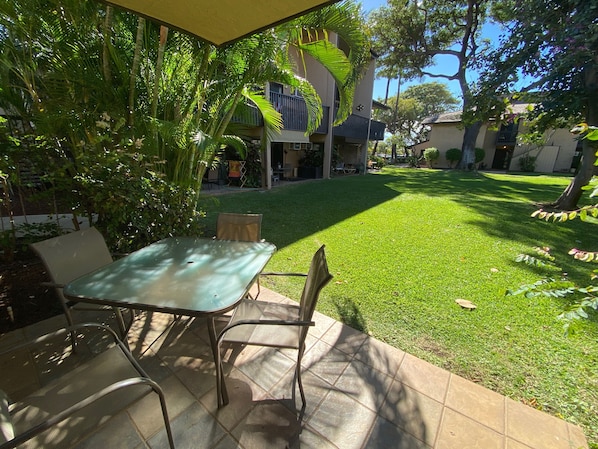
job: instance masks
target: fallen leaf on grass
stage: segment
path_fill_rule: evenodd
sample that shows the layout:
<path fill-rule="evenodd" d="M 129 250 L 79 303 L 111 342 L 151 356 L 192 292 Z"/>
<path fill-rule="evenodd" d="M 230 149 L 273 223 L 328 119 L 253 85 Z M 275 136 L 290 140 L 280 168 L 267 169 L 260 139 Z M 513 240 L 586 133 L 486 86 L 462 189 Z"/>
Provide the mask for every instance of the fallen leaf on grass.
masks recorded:
<path fill-rule="evenodd" d="M 456 299 L 455 302 L 465 309 L 472 310 L 476 309 L 477 306 L 470 301 L 469 300 L 461 299 Z"/>

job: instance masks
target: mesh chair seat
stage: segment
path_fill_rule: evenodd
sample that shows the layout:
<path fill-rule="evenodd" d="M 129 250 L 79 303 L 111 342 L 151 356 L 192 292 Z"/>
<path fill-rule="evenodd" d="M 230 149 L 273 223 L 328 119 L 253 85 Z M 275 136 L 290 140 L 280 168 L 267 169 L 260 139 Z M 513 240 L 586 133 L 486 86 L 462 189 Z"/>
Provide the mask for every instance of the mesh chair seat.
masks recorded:
<path fill-rule="evenodd" d="M 231 329 L 223 336 L 222 342 L 238 343 L 252 345 L 298 349 L 300 344 L 300 334 L 302 330 L 300 326 L 278 325 L 242 324 L 245 321 L 252 320 L 256 321 L 263 320 L 271 321 L 276 320 L 295 322 L 299 321 L 300 306 L 245 299 L 235 310 L 227 327 Z"/>
<path fill-rule="evenodd" d="M 59 351 L 58 346 L 50 344 L 62 336 L 62 345 L 65 341 L 64 334 L 77 332 L 85 328 L 94 328 L 104 330 L 104 337 L 108 336 L 114 345 L 109 347 L 109 340 L 100 344 L 105 345 L 105 349 L 97 355 L 49 382 L 36 391 L 10 405 L 6 416 L 0 416 L 0 421 L 7 432 L 0 432 L 0 449 L 18 446 L 24 448 L 42 448 L 46 449 L 70 447 L 77 443 L 122 410 L 151 392 L 155 392 L 159 399 L 170 447 L 174 449 L 174 445 L 164 396 L 161 389 L 141 368 L 127 349 L 112 330 L 99 324 L 82 324 L 63 329 L 9 349 L 2 353 L 11 354 L 29 348 L 34 351 L 51 348 Z"/>
<path fill-rule="evenodd" d="M 310 267 L 301 296 L 299 305 L 259 301 L 243 300 L 232 316 L 228 325 L 222 330 L 217 339 L 216 361 L 218 405 L 220 407 L 228 403 L 228 395 L 225 384 L 222 363 L 221 344 L 225 341 L 249 345 L 255 345 L 282 348 L 293 348 L 297 350 L 297 357 L 292 396 L 295 401 L 295 383 L 298 384 L 302 402 L 302 412 L 306 406 L 306 400 L 301 379 L 301 362 L 305 348 L 305 341 L 309 327 L 315 324 L 312 320 L 318 298 L 321 290 L 332 278 L 327 266 L 324 245 L 313 256 Z M 270 273 L 277 276 L 292 275 L 296 277 L 296 273 Z"/>
<path fill-rule="evenodd" d="M 105 311 L 115 314 L 121 313 L 119 309 L 109 307 L 70 301 L 63 295 L 63 287 L 75 279 L 113 262 L 113 258 L 102 235 L 95 227 L 73 232 L 31 244 L 30 246 L 41 259 L 51 280 L 47 285 L 54 288 L 64 312 L 68 325 L 72 326 L 75 323 L 70 309 L 75 309 L 91 311 Z M 121 318 L 116 321 L 123 338 L 133 321 L 133 312 L 129 309 L 129 322 L 127 326 L 121 325 Z"/>

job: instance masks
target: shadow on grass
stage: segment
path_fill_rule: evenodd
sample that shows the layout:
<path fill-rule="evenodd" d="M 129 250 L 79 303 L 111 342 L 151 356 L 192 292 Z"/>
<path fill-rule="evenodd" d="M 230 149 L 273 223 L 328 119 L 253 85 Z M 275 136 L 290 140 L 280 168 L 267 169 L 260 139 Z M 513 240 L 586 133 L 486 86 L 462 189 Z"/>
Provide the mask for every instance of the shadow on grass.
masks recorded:
<path fill-rule="evenodd" d="M 421 207 L 426 207 L 425 197 L 443 197 L 477 211 L 482 218 L 471 220 L 465 223 L 477 227 L 490 236 L 520 243 L 529 246 L 549 246 L 559 255 L 558 264 L 574 279 L 583 283 L 587 282 L 587 271 L 565 254 L 571 247 L 578 246 L 588 250 L 596 250 L 589 225 L 578 220 L 564 223 L 548 223 L 530 217 L 531 213 L 538 208 L 538 204 L 556 199 L 567 185 L 569 177 L 534 175 L 510 175 L 506 178 L 492 172 L 464 172 L 455 170 L 399 169 L 390 168 L 382 172 L 365 176 L 349 176 L 326 180 L 295 183 L 268 191 L 256 191 L 225 195 L 215 198 L 205 198 L 201 206 L 207 213 L 205 221 L 208 236 L 215 228 L 215 223 L 218 212 L 260 213 L 264 215 L 262 236 L 282 248 L 372 208 L 405 194 L 422 196 Z"/>
<path fill-rule="evenodd" d="M 348 299 L 344 299 L 342 300 L 335 300 L 334 303 L 341 321 L 343 323 L 366 334 L 368 333 L 366 321 L 358 307 L 354 302 Z"/>
<path fill-rule="evenodd" d="M 402 192 L 389 185 L 397 178 L 391 175 L 377 175 L 375 176 L 354 176 L 324 180 L 293 183 L 267 191 L 254 191 L 204 198 L 199 207 L 207 212 L 205 224 L 208 236 L 214 231 L 218 212 L 262 213 L 264 217 L 262 228 L 262 236 L 273 243 L 280 249 L 310 235 L 334 225 L 346 219 L 399 196 Z"/>

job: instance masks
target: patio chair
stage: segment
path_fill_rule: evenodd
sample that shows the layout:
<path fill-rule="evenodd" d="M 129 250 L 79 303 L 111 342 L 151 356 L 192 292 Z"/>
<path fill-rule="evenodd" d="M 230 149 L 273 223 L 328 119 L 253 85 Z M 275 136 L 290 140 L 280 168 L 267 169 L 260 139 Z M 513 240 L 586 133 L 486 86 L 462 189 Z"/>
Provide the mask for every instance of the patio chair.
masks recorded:
<path fill-rule="evenodd" d="M 262 214 L 219 213 L 217 220 L 216 238 L 220 240 L 228 240 L 239 241 L 256 242 L 261 240 L 261 232 Z"/>
<path fill-rule="evenodd" d="M 229 240 L 238 241 L 257 242 L 261 241 L 261 230 L 262 214 L 219 213 L 217 222 L 216 238 L 220 240 Z M 257 286 L 257 293 L 253 299 L 256 299 L 260 293 L 259 277 L 256 282 Z"/>
<path fill-rule="evenodd" d="M 292 176 L 293 172 L 293 168 L 292 164 L 288 163 L 289 164 L 284 164 L 283 169 L 283 178 L 286 179 L 290 179 Z"/>
<path fill-rule="evenodd" d="M 220 333 L 217 339 L 216 365 L 218 404 L 219 408 L 228 403 L 228 395 L 224 379 L 221 347 L 223 342 L 279 348 L 288 348 L 297 350 L 297 358 L 293 382 L 292 401 L 296 399 L 295 384 L 298 384 L 302 402 L 302 412 L 306 406 L 306 400 L 301 379 L 301 362 L 305 349 L 305 341 L 309 327 L 315 325 L 312 318 L 321 289 L 334 277 L 329 272 L 325 254 L 324 245 L 313 256 L 308 274 L 288 273 L 269 273 L 269 275 L 305 276 L 306 278 L 299 305 L 263 301 L 243 300 L 234 311 L 229 323 Z"/>
<path fill-rule="evenodd" d="M 74 324 L 72 311 L 103 311 L 115 314 L 118 329 L 124 339 L 133 321 L 134 315 L 132 309 L 124 309 L 129 315 L 129 321 L 125 326 L 120 308 L 105 307 L 70 301 L 63 295 L 63 287 L 71 281 L 94 270 L 113 262 L 113 258 L 102 235 L 95 227 L 88 229 L 77 231 L 31 244 L 30 246 L 41 259 L 52 282 L 42 284 L 54 288 L 62 307 L 69 326 Z"/>
<path fill-rule="evenodd" d="M 219 173 L 217 169 L 210 169 L 206 171 L 202 180 L 202 184 L 207 185 L 210 190 L 212 185 L 219 185 Z"/>
<path fill-rule="evenodd" d="M 57 363 L 56 370 L 61 370 L 61 364 L 68 364 L 73 353 L 67 356 L 68 350 L 65 345 L 67 334 L 76 333 L 81 345 L 88 339 L 95 350 L 101 346 L 103 350 L 72 369 L 62 367 L 64 374 L 56 376 L 45 385 L 33 387 L 39 389 L 9 405 L 8 397 L 13 393 L 3 393 L 1 389 L 12 385 L 0 385 L 0 449 L 19 447 L 36 448 L 59 448 L 72 447 L 111 418 L 143 397 L 152 392 L 157 394 L 170 448 L 175 449 L 164 396 L 160 386 L 148 377 L 112 329 L 99 324 L 85 323 L 59 330 L 0 352 L 0 357 L 5 360 L 25 360 L 22 366 L 12 366 L 16 370 L 33 369 L 31 361 L 41 359 Z M 36 368 L 47 373 L 47 365 Z M 60 364 L 49 356 L 59 356 Z M 23 377 L 36 379 L 36 373 L 29 377 Z M 16 354 L 29 354 L 22 358 Z M 99 329 L 101 333 L 89 331 Z M 39 357 L 47 352 L 47 357 Z"/>
<path fill-rule="evenodd" d="M 339 162 L 333 169 L 334 172 L 337 173 L 344 173 L 345 168 L 345 164 L 343 162 Z"/>
<path fill-rule="evenodd" d="M 240 188 L 244 187 L 246 181 L 246 177 L 245 175 L 246 171 L 245 167 L 246 161 L 228 161 L 228 179 L 229 181 L 228 186 L 232 185 L 233 181 L 237 181 Z"/>

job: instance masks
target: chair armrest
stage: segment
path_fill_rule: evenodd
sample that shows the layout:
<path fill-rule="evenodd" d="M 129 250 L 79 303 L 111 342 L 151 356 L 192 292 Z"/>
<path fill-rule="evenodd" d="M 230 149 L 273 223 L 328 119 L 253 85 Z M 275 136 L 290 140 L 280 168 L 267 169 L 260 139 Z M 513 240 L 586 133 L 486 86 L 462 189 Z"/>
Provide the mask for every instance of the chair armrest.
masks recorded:
<path fill-rule="evenodd" d="M 303 273 L 295 273 L 275 272 L 263 272 L 259 274 L 261 275 L 259 276 L 290 276 L 307 277 L 307 274 Z"/>
<path fill-rule="evenodd" d="M 40 283 L 41 286 L 55 288 L 64 288 L 65 286 L 65 284 L 60 284 L 48 281 L 45 281 Z"/>
<path fill-rule="evenodd" d="M 57 337 L 84 328 L 98 328 L 109 333 L 114 340 L 114 342 L 120 346 L 124 347 L 122 342 L 114 331 L 110 327 L 97 323 L 81 323 L 71 326 L 65 327 L 53 332 L 45 334 L 37 338 L 20 343 L 0 351 L 0 355 L 6 354 L 33 346 L 39 344 Z"/>
<path fill-rule="evenodd" d="M 219 344 L 226 333 L 233 328 L 244 325 L 279 325 L 302 326 L 315 326 L 315 321 L 307 321 L 285 320 L 257 320 L 240 320 L 230 325 L 228 325 L 222 330 L 218 336 L 217 340 Z"/>
<path fill-rule="evenodd" d="M 57 413 L 36 426 L 29 429 L 9 440 L 7 445 L 2 444 L 0 447 L 16 447 L 33 438 L 48 429 L 64 420 L 81 409 L 106 396 L 118 390 L 131 386 L 144 384 L 149 386 L 163 398 L 163 394 L 159 386 L 153 380 L 143 377 L 135 377 L 116 382 L 89 396 L 64 410 Z"/>
<path fill-rule="evenodd" d="M 112 257 L 117 259 L 122 258 L 129 255 L 131 253 L 124 253 L 115 252 L 111 253 Z"/>

